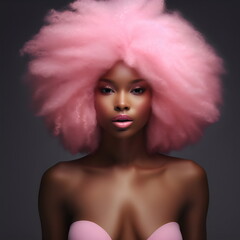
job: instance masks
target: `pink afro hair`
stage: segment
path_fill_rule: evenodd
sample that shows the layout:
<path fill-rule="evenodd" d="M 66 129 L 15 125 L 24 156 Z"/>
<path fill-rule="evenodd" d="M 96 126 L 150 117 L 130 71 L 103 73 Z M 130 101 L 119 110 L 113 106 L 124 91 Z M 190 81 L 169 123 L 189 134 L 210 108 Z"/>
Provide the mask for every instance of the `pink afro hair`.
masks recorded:
<path fill-rule="evenodd" d="M 106 1 L 86 0 L 77 0 L 69 5 L 68 9 L 63 11 L 50 11 L 46 18 L 46 25 L 42 27 L 39 33 L 23 46 L 22 53 L 31 55 L 26 76 L 33 93 L 33 103 L 37 114 L 44 117 L 48 126 L 54 134 L 60 137 L 65 147 L 72 153 L 84 151 L 92 152 L 98 147 L 99 135 L 94 104 L 94 88 L 99 78 L 118 61 L 122 61 L 139 72 L 150 84 L 153 92 L 152 101 L 152 115 L 149 121 L 147 132 L 149 152 L 165 152 L 178 149 L 189 143 L 194 142 L 201 136 L 204 128 L 219 119 L 219 105 L 221 101 L 221 85 L 219 80 L 223 70 L 222 61 L 205 41 L 201 34 L 194 29 L 190 23 L 183 19 L 179 13 L 165 11 L 164 0 L 110 0 Z"/>

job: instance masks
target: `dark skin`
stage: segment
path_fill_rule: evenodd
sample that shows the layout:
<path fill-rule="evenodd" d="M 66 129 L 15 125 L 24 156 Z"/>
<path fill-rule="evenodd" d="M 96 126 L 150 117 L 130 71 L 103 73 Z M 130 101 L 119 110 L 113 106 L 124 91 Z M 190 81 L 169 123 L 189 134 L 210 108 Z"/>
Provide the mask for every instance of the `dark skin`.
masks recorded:
<path fill-rule="evenodd" d="M 43 240 L 66 240 L 71 223 L 80 220 L 88 220 L 96 223 L 104 229 L 113 240 L 145 240 L 159 227 L 169 222 L 178 222 L 180 226 L 184 240 L 206 240 L 206 217 L 208 205 L 208 186 L 205 171 L 193 161 L 175 158 L 160 154 L 149 154 L 146 147 L 145 127 L 150 115 L 149 104 L 151 97 L 151 90 L 147 83 L 141 79 L 135 71 L 122 63 L 118 63 L 100 79 L 96 92 L 96 108 L 99 124 L 101 128 L 101 141 L 96 152 L 77 160 L 60 163 L 47 170 L 42 179 L 39 197 L 39 209 L 42 226 Z M 107 122 L 114 114 L 127 114 L 133 118 L 133 124 L 127 129 L 118 129 Z"/>

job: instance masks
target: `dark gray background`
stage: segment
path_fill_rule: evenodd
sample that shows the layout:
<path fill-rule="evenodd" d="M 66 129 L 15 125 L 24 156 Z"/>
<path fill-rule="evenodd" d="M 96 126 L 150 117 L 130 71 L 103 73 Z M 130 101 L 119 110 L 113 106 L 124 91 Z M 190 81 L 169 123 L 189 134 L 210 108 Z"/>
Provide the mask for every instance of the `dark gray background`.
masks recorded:
<path fill-rule="evenodd" d="M 63 150 L 57 140 L 49 136 L 41 120 L 33 116 L 29 107 L 27 90 L 21 82 L 21 76 L 24 71 L 26 59 L 19 57 L 19 50 L 22 46 L 32 35 L 36 33 L 42 24 L 42 19 L 48 8 L 60 8 L 70 1 L 56 0 L 41 1 L 37 0 L 5 0 L 0 3 L 1 19 L 1 50 L 0 54 L 1 84 L 1 146 L 0 185 L 0 208 L 0 239 L 13 240 L 13 239 L 28 240 L 40 239 L 40 227 L 37 209 L 37 198 L 40 179 L 43 171 L 58 161 L 69 160 L 75 158 Z M 177 156 L 193 159 L 205 168 L 208 174 L 210 190 L 210 204 L 208 218 L 208 235 L 210 240 L 225 240 L 240 239 L 239 225 L 240 213 L 239 209 L 240 197 L 240 190 L 239 186 L 240 180 L 240 160 L 239 128 L 240 119 L 239 102 L 240 98 L 239 89 L 239 63 L 240 43 L 239 16 L 240 3 L 236 0 L 223 1 L 219 0 L 166 0 L 170 9 L 179 9 L 206 37 L 210 43 L 214 45 L 218 52 L 225 60 L 227 73 L 223 80 L 225 101 L 222 111 L 222 116 L 219 122 L 207 129 L 203 138 L 198 144 L 188 147 L 182 151 L 171 153 Z"/>

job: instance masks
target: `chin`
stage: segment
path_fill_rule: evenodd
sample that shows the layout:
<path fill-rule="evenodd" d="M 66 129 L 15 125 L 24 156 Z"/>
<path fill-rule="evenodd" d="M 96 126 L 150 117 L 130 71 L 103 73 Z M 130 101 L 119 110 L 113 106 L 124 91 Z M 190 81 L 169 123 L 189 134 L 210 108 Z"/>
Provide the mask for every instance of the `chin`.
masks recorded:
<path fill-rule="evenodd" d="M 145 133 L 145 128 L 141 128 L 140 130 L 132 129 L 118 129 L 113 132 L 112 132 L 109 134 L 115 138 L 120 139 L 127 139 L 141 135 L 144 131 Z"/>

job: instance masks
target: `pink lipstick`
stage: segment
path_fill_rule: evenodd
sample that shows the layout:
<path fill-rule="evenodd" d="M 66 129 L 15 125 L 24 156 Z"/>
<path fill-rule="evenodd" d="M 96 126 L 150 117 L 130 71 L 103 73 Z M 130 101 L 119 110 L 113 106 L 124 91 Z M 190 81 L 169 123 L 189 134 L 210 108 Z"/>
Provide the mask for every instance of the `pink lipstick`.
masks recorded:
<path fill-rule="evenodd" d="M 129 116 L 125 115 L 119 115 L 115 117 L 112 120 L 113 124 L 118 128 L 124 129 L 125 128 L 129 127 L 132 123 L 133 121 Z"/>

